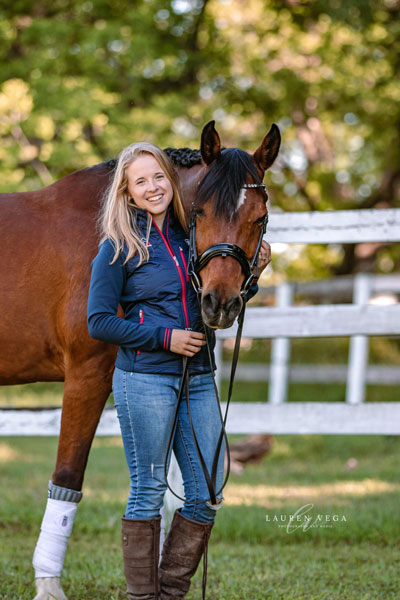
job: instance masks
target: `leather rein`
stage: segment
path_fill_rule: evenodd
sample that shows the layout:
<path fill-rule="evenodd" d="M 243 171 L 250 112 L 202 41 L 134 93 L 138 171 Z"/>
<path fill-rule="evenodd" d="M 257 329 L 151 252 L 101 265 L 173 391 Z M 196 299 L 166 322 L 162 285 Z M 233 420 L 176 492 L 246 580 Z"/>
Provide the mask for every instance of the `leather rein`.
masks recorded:
<path fill-rule="evenodd" d="M 221 430 L 214 455 L 211 474 L 208 470 L 195 433 L 190 412 L 188 367 L 189 361 L 187 356 L 183 356 L 183 372 L 172 429 L 169 438 L 164 466 L 164 475 L 166 484 L 173 495 L 182 501 L 195 505 L 204 503 L 204 500 L 188 502 L 174 491 L 168 483 L 167 463 L 178 418 L 179 407 L 185 391 L 188 416 L 193 438 L 210 496 L 210 502 L 216 510 L 222 505 L 217 498 L 227 483 L 230 472 L 230 454 L 229 445 L 226 433 L 226 425 L 228 413 L 239 354 L 246 304 L 247 294 L 254 280 L 258 275 L 258 259 L 261 246 L 268 222 L 268 213 L 262 222 L 256 249 L 253 256 L 250 260 L 244 250 L 235 244 L 227 243 L 219 243 L 211 246 L 198 256 L 195 239 L 196 235 L 196 214 L 193 210 L 189 223 L 190 239 L 189 249 L 188 272 L 201 309 L 201 302 L 202 288 L 199 273 L 214 257 L 220 256 L 224 258 L 230 256 L 236 259 L 241 265 L 244 277 L 240 293 L 242 297 L 242 307 L 238 317 L 238 325 L 232 361 L 225 415 L 223 417 L 215 376 L 209 337 L 213 330 L 204 324 L 205 335 L 210 366 L 221 423 Z M 223 440 L 225 440 L 227 456 L 227 471 L 221 488 L 216 491 L 216 481 L 219 458 Z M 241 189 L 261 188 L 265 190 L 265 184 L 259 183 L 242 185 Z M 256 275 L 252 272 L 256 267 Z"/>

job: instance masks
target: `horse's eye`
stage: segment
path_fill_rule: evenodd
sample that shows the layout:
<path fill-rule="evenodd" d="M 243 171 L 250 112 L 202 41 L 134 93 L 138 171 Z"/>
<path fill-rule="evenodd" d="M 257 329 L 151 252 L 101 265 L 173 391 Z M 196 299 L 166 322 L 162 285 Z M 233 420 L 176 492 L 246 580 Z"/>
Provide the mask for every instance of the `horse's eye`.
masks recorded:
<path fill-rule="evenodd" d="M 261 217 L 254 221 L 254 224 L 263 224 L 266 217 L 267 217 L 267 213 L 265 214 Z"/>
<path fill-rule="evenodd" d="M 205 214 L 203 209 L 199 208 L 198 208 L 196 209 L 195 210 L 195 215 L 201 217 L 205 215 L 203 214 Z"/>

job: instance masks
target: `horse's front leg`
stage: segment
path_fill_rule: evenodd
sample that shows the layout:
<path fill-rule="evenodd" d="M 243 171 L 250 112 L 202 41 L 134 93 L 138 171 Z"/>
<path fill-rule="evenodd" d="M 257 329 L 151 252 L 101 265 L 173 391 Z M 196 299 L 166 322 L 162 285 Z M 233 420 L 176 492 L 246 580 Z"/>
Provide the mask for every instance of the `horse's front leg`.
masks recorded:
<path fill-rule="evenodd" d="M 114 361 L 102 356 L 103 360 L 91 361 L 68 369 L 66 373 L 61 424 L 56 467 L 49 485 L 47 504 L 41 527 L 41 531 L 32 560 L 35 571 L 37 593 L 34 600 L 67 600 L 60 583 L 67 546 L 78 504 L 82 496 L 81 490 L 90 447 L 104 406 L 111 389 L 111 377 Z"/>

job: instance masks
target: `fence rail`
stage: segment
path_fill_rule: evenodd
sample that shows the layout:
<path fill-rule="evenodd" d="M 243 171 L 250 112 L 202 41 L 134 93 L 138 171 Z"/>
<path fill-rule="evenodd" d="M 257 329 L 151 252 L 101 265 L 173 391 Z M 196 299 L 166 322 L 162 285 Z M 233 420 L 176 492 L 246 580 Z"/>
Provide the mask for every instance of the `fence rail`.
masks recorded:
<path fill-rule="evenodd" d="M 330 300 L 331 302 L 339 298 L 346 302 L 351 302 L 353 297 L 355 275 L 338 276 L 333 279 L 319 280 L 302 283 L 293 282 L 292 285 L 293 294 L 319 301 L 326 298 Z M 371 279 L 371 294 L 383 294 L 387 293 L 394 294 L 400 294 L 400 274 L 386 275 L 374 275 Z M 277 290 L 275 286 L 261 287 L 258 293 L 258 297 L 275 296 Z"/>
<path fill-rule="evenodd" d="M 318 212 L 291 212 L 284 213 L 272 212 L 270 216 L 266 238 L 269 243 L 302 243 L 311 244 L 377 242 L 400 241 L 400 209 L 371 209 L 367 210 L 332 211 Z"/>
<path fill-rule="evenodd" d="M 351 305 L 320 305 L 316 306 L 294 306 L 281 308 L 255 307 L 247 310 L 242 336 L 252 338 L 275 338 L 281 336 L 295 338 L 322 337 L 334 337 L 360 335 L 378 336 L 383 335 L 400 335 L 400 305 L 384 306 L 365 305 L 361 306 Z M 237 325 L 228 329 L 217 331 L 217 339 L 223 339 L 231 338 L 236 335 Z"/>
<path fill-rule="evenodd" d="M 265 433 L 276 434 L 373 434 L 400 435 L 400 402 L 386 402 L 351 405 L 344 402 L 296 402 L 273 405 L 267 402 L 231 402 L 227 424 L 227 433 L 232 434 Z M 41 411 L 23 410 L 13 410 L 1 411 L 0 436 L 58 436 L 60 430 L 61 408 Z M 103 412 L 96 434 L 100 436 L 120 436 L 120 430 L 115 408 L 107 408 Z M 222 403 L 222 410 L 225 411 L 225 403 Z"/>

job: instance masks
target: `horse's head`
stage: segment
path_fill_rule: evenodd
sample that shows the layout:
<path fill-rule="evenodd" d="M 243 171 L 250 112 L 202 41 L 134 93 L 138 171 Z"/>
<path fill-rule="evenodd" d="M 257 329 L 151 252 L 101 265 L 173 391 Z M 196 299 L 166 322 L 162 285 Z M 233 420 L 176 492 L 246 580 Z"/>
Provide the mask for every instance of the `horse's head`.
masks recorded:
<path fill-rule="evenodd" d="M 267 212 L 266 202 L 268 197 L 262 182 L 265 172 L 273 163 L 278 153 L 281 139 L 278 127 L 274 124 L 253 155 L 237 148 L 222 149 L 219 136 L 212 121 L 203 128 L 201 143 L 202 168 L 197 172 L 193 209 L 192 226 L 195 222 L 195 236 L 197 255 L 201 258 L 202 252 L 204 260 L 197 264 L 197 273 L 201 286 L 201 304 L 203 321 L 209 326 L 215 328 L 226 328 L 232 325 L 242 307 L 243 299 L 241 291 L 246 278 L 246 262 L 250 262 L 258 249 Z M 209 248 L 222 243 L 217 252 L 206 252 Z M 236 250 L 233 245 L 238 247 L 245 253 L 236 252 L 243 258 L 235 257 Z M 233 252 L 227 252 L 223 255 L 224 246 Z"/>

